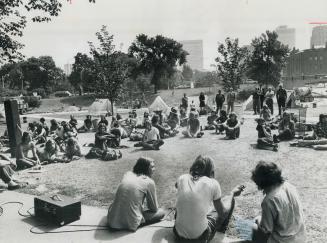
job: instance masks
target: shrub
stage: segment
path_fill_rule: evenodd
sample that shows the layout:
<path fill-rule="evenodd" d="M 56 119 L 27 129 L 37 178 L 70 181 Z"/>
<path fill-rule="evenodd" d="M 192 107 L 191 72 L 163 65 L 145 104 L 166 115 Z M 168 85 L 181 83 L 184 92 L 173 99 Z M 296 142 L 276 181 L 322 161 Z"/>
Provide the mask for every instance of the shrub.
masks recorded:
<path fill-rule="evenodd" d="M 241 101 L 247 100 L 251 95 L 252 95 L 253 91 L 252 89 L 246 89 L 239 91 L 237 95 L 237 99 Z"/>
<path fill-rule="evenodd" d="M 22 98 L 24 99 L 24 100 L 28 105 L 28 106 L 32 108 L 39 107 L 41 103 L 41 101 L 38 97 L 30 96 L 26 96 Z"/>

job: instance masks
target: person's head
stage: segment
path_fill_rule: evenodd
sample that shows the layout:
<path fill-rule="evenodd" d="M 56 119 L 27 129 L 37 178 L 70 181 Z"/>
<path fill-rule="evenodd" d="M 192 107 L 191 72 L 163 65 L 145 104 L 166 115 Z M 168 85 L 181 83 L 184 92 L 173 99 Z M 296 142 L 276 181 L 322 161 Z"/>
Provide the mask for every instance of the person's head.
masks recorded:
<path fill-rule="evenodd" d="M 75 119 L 74 116 L 75 115 L 70 115 L 70 119 Z"/>
<path fill-rule="evenodd" d="M 269 86 L 268 89 L 269 92 L 273 89 Z"/>
<path fill-rule="evenodd" d="M 211 112 L 211 116 L 215 116 L 217 114 L 215 110 L 212 110 Z"/>
<path fill-rule="evenodd" d="M 90 119 L 91 121 L 92 116 L 91 115 L 87 115 L 86 118 L 86 119 Z"/>
<path fill-rule="evenodd" d="M 42 123 L 38 123 L 37 122 L 36 127 L 37 132 L 41 132 L 43 128 L 43 127 Z"/>
<path fill-rule="evenodd" d="M 144 117 L 147 118 L 149 117 L 149 113 L 145 111 L 144 113 Z"/>
<path fill-rule="evenodd" d="M 284 88 L 283 87 L 282 83 L 281 85 L 280 83 L 278 87 L 280 88 L 278 89 L 280 89 Z"/>
<path fill-rule="evenodd" d="M 36 130 L 35 129 L 35 123 L 28 123 L 28 129 L 32 131 Z"/>
<path fill-rule="evenodd" d="M 171 108 L 171 112 L 177 114 L 177 108 L 173 107 Z"/>
<path fill-rule="evenodd" d="M 145 121 L 144 125 L 147 130 L 151 130 L 152 126 L 151 122 L 147 120 L 148 121 Z"/>
<path fill-rule="evenodd" d="M 186 93 L 185 92 L 183 96 L 186 97 Z"/>
<path fill-rule="evenodd" d="M 229 119 L 233 120 L 231 121 L 237 120 L 237 116 L 235 112 L 231 112 L 229 115 Z"/>
<path fill-rule="evenodd" d="M 40 118 L 40 121 L 42 124 L 45 123 L 45 118 L 41 117 L 43 118 Z"/>
<path fill-rule="evenodd" d="M 199 155 L 195 160 L 192 165 L 190 169 L 190 173 L 193 177 L 194 178 L 198 178 L 202 176 L 206 176 L 212 178 L 214 177 L 214 166 L 213 161 L 210 157 Z"/>
<path fill-rule="evenodd" d="M 258 125 L 263 125 L 265 121 L 263 118 L 257 118 L 256 121 Z"/>
<path fill-rule="evenodd" d="M 122 118 L 122 117 L 118 112 L 116 115 L 116 119 L 119 120 L 123 119 Z"/>
<path fill-rule="evenodd" d="M 263 106 L 263 110 L 268 110 L 268 107 L 265 103 Z"/>
<path fill-rule="evenodd" d="M 45 149 L 48 153 L 52 154 L 56 152 L 57 146 L 56 148 L 56 143 L 53 139 L 49 139 L 45 144 Z"/>
<path fill-rule="evenodd" d="M 218 90 L 218 94 L 221 94 L 221 90 Z"/>
<path fill-rule="evenodd" d="M 106 132 L 106 125 L 103 123 L 99 123 L 98 128 L 98 132 L 101 133 L 101 134 Z"/>
<path fill-rule="evenodd" d="M 155 113 L 152 117 L 151 121 L 154 125 L 155 124 L 159 122 L 159 116 L 156 114 Z"/>
<path fill-rule="evenodd" d="M 225 117 L 227 117 L 227 112 L 225 110 L 221 110 L 220 112 L 220 116 Z"/>
<path fill-rule="evenodd" d="M 155 170 L 155 167 L 154 160 L 150 158 L 146 157 L 140 157 L 137 161 L 133 168 L 133 173 L 135 173 L 137 175 L 144 175 L 149 177 L 153 177 L 152 176 Z"/>
<path fill-rule="evenodd" d="M 251 178 L 258 187 L 259 190 L 265 190 L 273 186 L 278 185 L 284 182 L 284 178 L 282 176 L 282 172 L 281 170 L 275 163 L 271 162 L 259 161 L 255 168 L 252 172 L 252 176 Z"/>
<path fill-rule="evenodd" d="M 290 121 L 291 119 L 291 114 L 287 112 L 284 112 L 283 115 L 283 120 L 286 121 Z"/>
<path fill-rule="evenodd" d="M 61 124 L 62 128 L 63 126 L 64 128 L 68 126 L 68 123 L 66 121 L 62 121 Z"/>
<path fill-rule="evenodd" d="M 55 119 L 51 119 L 50 122 L 52 126 L 57 126 L 58 124 L 56 120 Z"/>
<path fill-rule="evenodd" d="M 21 141 L 22 141 L 23 144 L 27 144 L 32 140 L 31 135 L 29 132 L 23 132 Z"/>

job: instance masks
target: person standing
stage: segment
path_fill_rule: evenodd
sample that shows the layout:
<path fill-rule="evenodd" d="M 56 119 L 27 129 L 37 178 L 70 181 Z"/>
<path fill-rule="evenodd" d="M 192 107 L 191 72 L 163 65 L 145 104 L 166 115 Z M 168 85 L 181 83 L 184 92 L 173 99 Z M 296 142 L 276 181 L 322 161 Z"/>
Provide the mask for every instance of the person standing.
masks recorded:
<path fill-rule="evenodd" d="M 283 110 L 285 109 L 285 106 L 287 97 L 287 93 L 285 89 L 283 88 L 282 84 L 279 84 L 279 87 L 276 93 L 276 95 L 279 111 L 279 115 L 281 115 Z"/>
<path fill-rule="evenodd" d="M 306 236 L 302 205 L 301 206 L 300 197 L 295 187 L 283 178 L 281 169 L 274 163 L 268 163 L 264 161 L 260 161 L 252 172 L 252 179 L 257 186 L 259 190 L 263 191 L 264 196 L 265 196 L 261 204 L 262 211 L 261 216 L 256 218 L 256 223 L 253 230 L 253 238 L 251 242 L 256 243 L 306 243 Z"/>
<path fill-rule="evenodd" d="M 221 110 L 222 110 L 223 104 L 225 102 L 225 98 L 224 94 L 221 93 L 221 90 L 218 90 L 218 93 L 215 98 L 216 106 L 216 112 L 218 115 Z"/>
<path fill-rule="evenodd" d="M 265 101 L 265 97 L 266 89 L 265 88 L 261 86 L 259 90 L 260 96 L 260 109 L 264 108 L 263 107 L 264 101 Z"/>
<path fill-rule="evenodd" d="M 201 92 L 199 96 L 199 101 L 200 105 L 199 103 L 200 109 L 200 113 L 201 115 L 201 111 L 204 109 L 205 105 L 205 96 L 203 92 Z"/>
<path fill-rule="evenodd" d="M 254 116 L 255 115 L 260 114 L 260 95 L 259 88 L 256 88 L 252 95 L 253 105 Z"/>
<path fill-rule="evenodd" d="M 182 102 L 181 107 L 185 109 L 185 111 L 187 111 L 188 105 L 188 96 L 187 98 L 186 94 L 185 92 L 182 98 Z"/>
<path fill-rule="evenodd" d="M 273 98 L 275 94 L 271 87 L 269 87 L 265 95 L 266 103 L 266 104 L 271 112 L 272 116 L 274 112 L 273 111 Z"/>
<path fill-rule="evenodd" d="M 229 113 L 234 111 L 234 103 L 236 99 L 236 93 L 232 90 L 234 89 L 230 88 L 228 93 L 227 94 L 227 111 L 228 115 Z"/>

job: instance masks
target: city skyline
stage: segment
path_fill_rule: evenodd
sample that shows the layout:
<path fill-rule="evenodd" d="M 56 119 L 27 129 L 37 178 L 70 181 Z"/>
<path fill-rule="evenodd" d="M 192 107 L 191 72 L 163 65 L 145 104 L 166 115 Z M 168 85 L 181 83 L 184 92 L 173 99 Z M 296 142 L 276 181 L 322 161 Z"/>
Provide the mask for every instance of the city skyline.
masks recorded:
<path fill-rule="evenodd" d="M 267 30 L 273 31 L 282 24 L 296 29 L 296 47 L 302 50 L 310 47 L 311 30 L 313 26 L 308 23 L 315 21 L 324 21 L 327 1 L 316 0 L 314 6 L 308 2 L 291 0 L 286 1 L 278 0 L 274 1 L 262 0 L 237 0 L 233 1 L 223 0 L 208 0 L 204 3 L 195 0 L 163 1 L 146 0 L 98 1 L 94 4 L 90 4 L 87 0 L 73 0 L 72 4 L 64 2 L 61 15 L 49 23 L 30 23 L 24 32 L 22 41 L 26 46 L 22 52 L 28 57 L 33 56 L 48 55 L 52 56 L 59 67 L 63 68 L 65 64 L 74 62 L 73 58 L 77 52 L 89 53 L 87 41 L 96 41 L 95 32 L 99 31 L 102 25 L 108 25 L 109 32 L 113 34 L 117 50 L 127 51 L 128 47 L 138 34 L 142 33 L 152 36 L 159 34 L 178 40 L 192 40 L 199 39 L 203 41 L 204 69 L 213 69 L 209 66 L 215 63 L 214 60 L 217 55 L 218 42 L 223 42 L 226 37 L 239 38 L 240 45 L 249 45 L 251 40 Z M 293 11 L 290 16 L 289 11 L 296 7 L 297 11 Z"/>

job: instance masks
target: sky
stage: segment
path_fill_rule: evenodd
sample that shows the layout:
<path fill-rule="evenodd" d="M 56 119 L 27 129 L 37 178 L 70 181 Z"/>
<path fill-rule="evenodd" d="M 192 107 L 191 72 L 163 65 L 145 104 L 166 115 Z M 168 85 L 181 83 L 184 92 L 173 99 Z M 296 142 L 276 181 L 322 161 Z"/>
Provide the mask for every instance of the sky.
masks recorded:
<path fill-rule="evenodd" d="M 204 50 L 204 68 L 209 69 L 217 54 L 217 46 L 227 37 L 238 38 L 241 45 L 250 45 L 251 40 L 267 30 L 273 30 L 280 25 L 286 25 L 296 29 L 296 47 L 302 50 L 310 47 L 310 39 L 312 27 L 309 23 L 327 21 L 327 0 L 321 0 L 182 0 L 96 0 L 95 4 L 90 3 L 86 0 L 71 0 L 71 3 L 65 1 L 60 15 L 48 23 L 29 23 L 21 40 L 25 45 L 23 52 L 27 57 L 34 56 L 49 55 L 53 57 L 57 66 L 63 68 L 64 64 L 74 62 L 74 57 L 77 52 L 89 53 L 88 41 L 96 41 L 95 33 L 100 30 L 102 25 L 107 25 L 110 33 L 114 35 L 114 40 L 117 50 L 127 51 L 128 47 L 138 34 L 142 33 L 152 36 L 159 34 L 179 41 L 184 40 L 203 40 Z"/>

